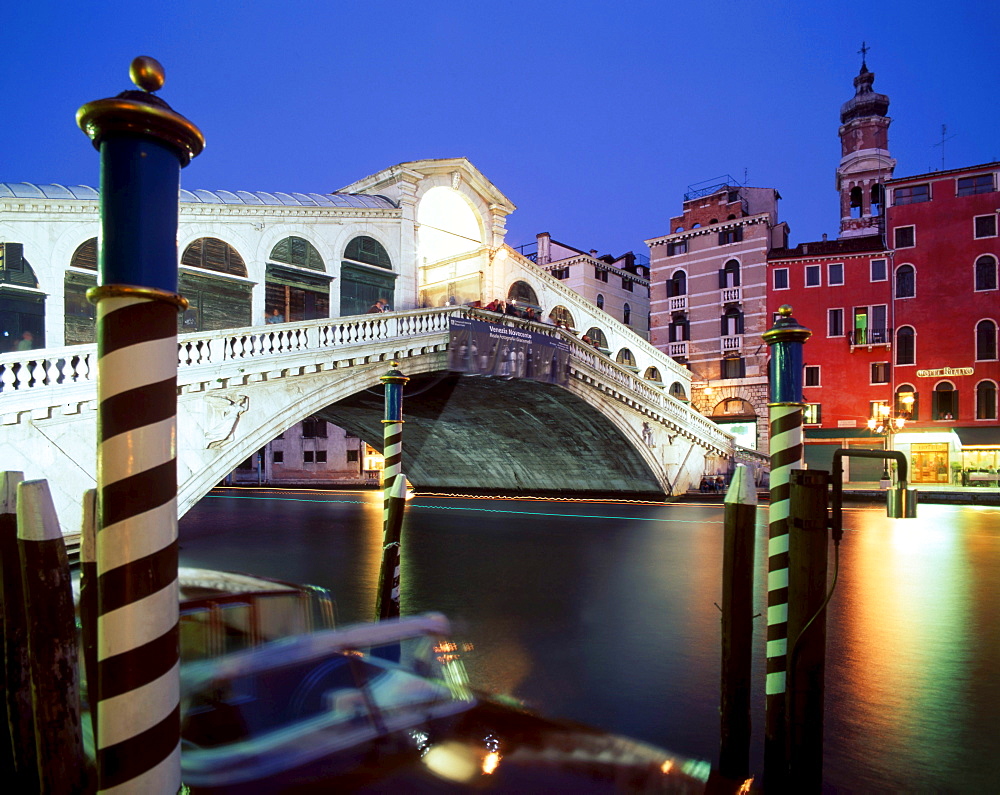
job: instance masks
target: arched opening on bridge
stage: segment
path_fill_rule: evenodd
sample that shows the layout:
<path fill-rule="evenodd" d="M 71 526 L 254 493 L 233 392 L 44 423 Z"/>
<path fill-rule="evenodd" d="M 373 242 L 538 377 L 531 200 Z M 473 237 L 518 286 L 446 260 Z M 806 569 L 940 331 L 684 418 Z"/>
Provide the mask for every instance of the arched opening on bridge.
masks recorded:
<path fill-rule="evenodd" d="M 342 316 L 364 314 L 381 298 L 386 300 L 390 309 L 395 307 L 394 295 L 396 274 L 392 272 L 392 262 L 386 250 L 380 242 L 369 236 L 359 236 L 351 240 L 345 249 L 341 265 L 340 302 L 340 312 Z"/>
<path fill-rule="evenodd" d="M 0 243 L 0 341 L 0 352 L 45 347 L 44 327 L 45 305 L 45 294 L 40 289 L 35 273 L 23 255 L 23 243 Z"/>
<path fill-rule="evenodd" d="M 616 361 L 620 364 L 636 372 L 638 372 L 634 356 L 630 349 L 626 348 L 621 348 L 616 356 Z"/>
<path fill-rule="evenodd" d="M 93 237 L 78 246 L 71 258 L 70 265 L 64 276 L 64 340 L 66 345 L 94 343 L 96 338 L 96 307 L 86 299 L 86 290 L 97 285 L 97 238 Z"/>
<path fill-rule="evenodd" d="M 484 249 L 482 225 L 478 216 L 460 190 L 447 186 L 439 185 L 430 189 L 420 198 L 417 208 L 417 258 L 419 270 L 420 304 L 429 307 L 473 303 L 482 299 L 482 263 L 480 254 Z"/>
<path fill-rule="evenodd" d="M 265 279 L 265 315 L 269 322 L 289 322 L 329 317 L 329 286 L 332 279 L 326 272 L 326 266 L 319 252 L 309 241 L 297 236 L 290 236 L 283 239 L 272 248 L 266 268 Z"/>
<path fill-rule="evenodd" d="M 609 349 L 607 338 L 604 332 L 599 327 L 592 327 L 585 333 L 587 335 L 595 346 L 606 351 Z"/>
<path fill-rule="evenodd" d="M 542 309 L 538 301 L 535 291 L 527 282 L 518 280 L 514 282 L 509 288 L 507 296 L 507 303 L 513 303 L 519 309 L 523 311 L 529 308 L 533 309 L 537 316 L 541 316 Z"/>
<path fill-rule="evenodd" d="M 674 381 L 671 385 L 668 391 L 669 395 L 681 401 L 688 402 L 688 399 L 686 391 L 683 385 L 679 382 Z"/>
<path fill-rule="evenodd" d="M 211 331 L 252 325 L 251 306 L 252 284 L 248 279 L 244 260 L 234 247 L 217 238 L 205 237 L 194 241 L 186 247 L 180 259 L 179 293 L 189 301 L 189 306 L 178 318 L 179 332 Z"/>
<path fill-rule="evenodd" d="M 565 307 L 560 305 L 553 308 L 550 314 L 551 319 L 556 322 L 563 324 L 570 329 L 574 329 L 575 327 L 574 321 L 571 312 Z"/>
<path fill-rule="evenodd" d="M 662 383 L 662 378 L 658 369 L 654 366 L 649 366 L 644 373 L 644 379 L 658 383 Z"/>
<path fill-rule="evenodd" d="M 718 402 L 713 409 L 712 418 L 714 422 L 736 437 L 736 444 L 751 449 L 757 449 L 757 417 L 755 409 L 751 403 L 739 397 L 729 397 Z"/>

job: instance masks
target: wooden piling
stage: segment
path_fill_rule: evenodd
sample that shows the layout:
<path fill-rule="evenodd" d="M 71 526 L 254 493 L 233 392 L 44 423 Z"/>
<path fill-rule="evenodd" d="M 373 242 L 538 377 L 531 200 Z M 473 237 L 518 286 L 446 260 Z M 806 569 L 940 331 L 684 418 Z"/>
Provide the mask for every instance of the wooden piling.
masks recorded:
<path fill-rule="evenodd" d="M 23 480 L 23 472 L 0 472 L 0 592 L 0 608 L 3 618 L 3 656 L 2 663 L 5 692 L 4 707 L 2 714 L 9 752 L 10 763 L 13 767 L 12 790 L 20 792 L 36 792 L 38 788 L 28 655 L 26 617 L 24 609 L 24 594 L 17 540 L 17 487 Z"/>
<path fill-rule="evenodd" d="M 83 668 L 82 679 L 86 682 L 87 700 L 95 749 L 97 746 L 97 721 L 96 706 L 98 701 L 97 686 L 97 632 L 98 598 L 96 549 L 97 521 L 97 489 L 91 489 L 84 492 L 80 550 L 80 584 L 79 609 L 83 658 Z"/>
<path fill-rule="evenodd" d="M 750 711 L 753 622 L 753 581 L 757 496 L 752 474 L 744 465 L 738 464 L 725 498 L 722 612 L 721 715 L 721 744 L 719 769 L 722 776 L 733 781 L 744 781 L 750 777 L 749 756 L 751 725 Z"/>
<path fill-rule="evenodd" d="M 85 790 L 86 778 L 80 720 L 77 640 L 70 571 L 64 543 L 47 483 L 44 479 L 19 483 L 17 497 L 18 545 L 24 588 L 23 609 L 28 618 L 27 633 L 39 792 L 71 795 Z"/>
<path fill-rule="evenodd" d="M 827 517 L 829 473 L 818 470 L 793 470 L 790 477 L 788 658 L 787 733 L 790 791 L 798 793 L 819 793 L 822 787 L 825 674 L 828 525 Z"/>

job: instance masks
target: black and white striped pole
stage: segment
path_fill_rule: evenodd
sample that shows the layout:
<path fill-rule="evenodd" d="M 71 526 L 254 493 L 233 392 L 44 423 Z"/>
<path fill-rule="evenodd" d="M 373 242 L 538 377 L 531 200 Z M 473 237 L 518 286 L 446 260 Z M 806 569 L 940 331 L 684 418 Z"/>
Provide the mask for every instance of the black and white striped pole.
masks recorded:
<path fill-rule="evenodd" d="M 803 396 L 803 345 L 812 331 L 799 325 L 791 315 L 792 307 L 783 304 L 778 310 L 779 317 L 772 328 L 762 335 L 770 350 L 769 380 L 770 494 L 768 548 L 765 729 L 765 789 L 780 791 L 786 787 L 788 767 L 786 743 L 786 688 L 788 621 L 790 474 L 793 468 L 801 468 L 803 460 L 802 426 Z"/>
<path fill-rule="evenodd" d="M 405 479 L 401 471 L 402 441 L 402 409 L 403 387 L 409 379 L 398 370 L 398 362 L 392 362 L 390 370 L 379 379 L 384 385 L 384 441 L 383 451 L 384 459 L 383 482 L 384 503 L 383 518 L 383 564 L 381 568 L 376 608 L 376 620 L 399 617 L 399 586 L 401 506 L 393 503 L 401 495 L 405 504 Z M 395 561 L 391 575 L 385 562 L 392 550 Z M 400 520 L 394 530 L 392 519 L 393 508 L 398 508 Z"/>
<path fill-rule="evenodd" d="M 87 296 L 97 307 L 98 373 L 98 502 L 97 563 L 98 609 L 96 693 L 90 692 L 98 716 L 97 755 L 98 790 L 102 792 L 176 793 L 180 786 L 180 738 L 178 619 L 176 429 L 177 312 L 187 304 L 178 294 L 177 240 L 180 169 L 204 149 L 204 138 L 196 126 L 151 93 L 164 85 L 163 67 L 151 57 L 134 59 L 129 75 L 140 89 L 86 104 L 77 112 L 77 122 L 101 153 L 99 283 Z"/>

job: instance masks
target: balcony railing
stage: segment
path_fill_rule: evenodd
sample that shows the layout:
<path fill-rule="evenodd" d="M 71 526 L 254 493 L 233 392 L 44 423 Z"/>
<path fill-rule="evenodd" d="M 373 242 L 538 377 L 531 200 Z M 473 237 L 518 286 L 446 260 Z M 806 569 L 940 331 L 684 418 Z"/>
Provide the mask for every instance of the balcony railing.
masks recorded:
<path fill-rule="evenodd" d="M 668 355 L 672 357 L 681 357 L 685 358 L 688 357 L 688 341 L 683 341 L 681 342 L 672 342 L 668 344 Z"/>
<path fill-rule="evenodd" d="M 723 336 L 721 339 L 721 352 L 724 353 L 738 351 L 742 348 L 743 342 L 743 335 L 737 335 L 735 336 Z"/>
<path fill-rule="evenodd" d="M 729 287 L 720 289 L 720 301 L 722 304 L 738 302 L 742 302 L 742 292 L 741 287 Z"/>
<path fill-rule="evenodd" d="M 856 329 L 848 334 L 849 340 L 852 347 L 862 345 L 890 345 L 892 341 L 893 331 L 891 328 L 869 328 L 865 329 Z"/>
<path fill-rule="evenodd" d="M 668 298 L 668 307 L 669 311 L 687 311 L 687 295 L 677 296 Z"/>

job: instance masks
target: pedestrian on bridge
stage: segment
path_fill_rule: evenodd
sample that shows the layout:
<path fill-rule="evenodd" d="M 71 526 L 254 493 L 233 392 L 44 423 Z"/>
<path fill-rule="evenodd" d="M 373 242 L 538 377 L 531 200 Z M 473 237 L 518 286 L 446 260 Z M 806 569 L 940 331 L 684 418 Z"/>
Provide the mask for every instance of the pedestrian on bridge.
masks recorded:
<path fill-rule="evenodd" d="M 388 301 L 384 298 L 380 298 L 369 308 L 368 313 L 383 313 L 388 311 Z"/>

